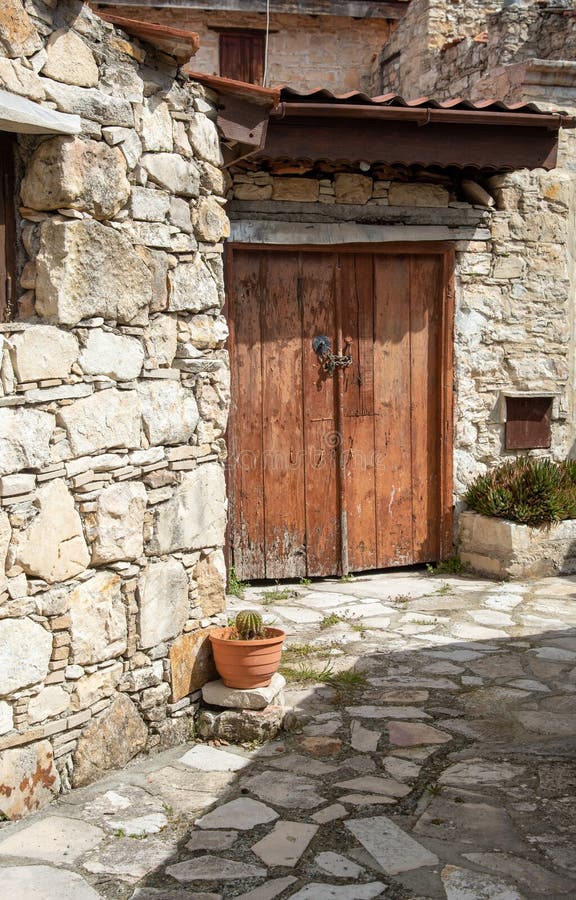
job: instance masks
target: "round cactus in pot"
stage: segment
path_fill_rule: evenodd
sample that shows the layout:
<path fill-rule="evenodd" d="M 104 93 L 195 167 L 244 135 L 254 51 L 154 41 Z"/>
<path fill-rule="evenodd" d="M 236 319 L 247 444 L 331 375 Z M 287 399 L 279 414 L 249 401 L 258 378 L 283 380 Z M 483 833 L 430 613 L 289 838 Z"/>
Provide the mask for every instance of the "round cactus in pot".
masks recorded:
<path fill-rule="evenodd" d="M 242 610 L 236 616 L 232 625 L 214 630 L 210 635 L 215 665 L 219 675 L 228 687 L 246 689 L 267 686 L 280 665 L 282 646 L 286 636 L 283 630 L 265 625 L 260 614 L 253 610 Z"/>

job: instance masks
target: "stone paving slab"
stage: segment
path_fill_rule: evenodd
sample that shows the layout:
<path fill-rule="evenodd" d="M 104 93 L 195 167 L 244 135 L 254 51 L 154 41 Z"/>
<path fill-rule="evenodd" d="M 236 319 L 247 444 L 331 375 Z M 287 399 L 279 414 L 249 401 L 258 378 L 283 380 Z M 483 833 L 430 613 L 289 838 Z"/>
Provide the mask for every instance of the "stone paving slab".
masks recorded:
<path fill-rule="evenodd" d="M 18 823 L 0 823 L 0 876 L 3 893 L 12 900 L 350 900 L 532 900 L 576 898 L 576 576 L 509 584 L 459 577 L 431 578 L 417 571 L 290 585 L 282 604 L 274 607 L 264 588 L 250 588 L 243 599 L 233 598 L 230 608 L 257 607 L 287 630 L 285 656 L 291 729 L 267 744 L 243 746 L 197 742 L 137 761 L 95 784 L 61 797 L 47 809 Z M 316 681 L 313 672 L 327 674 L 331 683 Z"/>

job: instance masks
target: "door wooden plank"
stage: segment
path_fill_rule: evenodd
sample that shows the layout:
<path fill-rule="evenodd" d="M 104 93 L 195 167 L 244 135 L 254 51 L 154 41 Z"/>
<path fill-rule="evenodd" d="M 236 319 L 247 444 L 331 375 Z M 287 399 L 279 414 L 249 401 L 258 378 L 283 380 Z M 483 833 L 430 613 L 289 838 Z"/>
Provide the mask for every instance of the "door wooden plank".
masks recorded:
<path fill-rule="evenodd" d="M 441 515 L 440 492 L 441 402 L 441 344 L 440 337 L 442 282 L 442 262 L 439 256 L 412 256 L 410 265 L 411 293 L 411 380 L 413 527 L 414 562 L 426 562 L 438 559 L 440 554 L 440 523 Z"/>
<path fill-rule="evenodd" d="M 374 453 L 374 351 L 373 257 L 370 253 L 351 256 L 340 256 L 342 292 L 342 330 L 344 338 L 351 337 L 352 365 L 342 371 L 344 421 L 343 426 L 344 471 L 348 513 L 348 555 L 350 571 L 358 571 L 375 568 L 377 563 L 376 530 L 376 511 Z"/>
<path fill-rule="evenodd" d="M 264 515 L 264 497 L 261 394 L 262 390 L 260 313 L 261 254 L 236 252 L 233 260 L 234 284 L 229 293 L 230 314 L 233 324 L 234 343 L 232 357 L 232 404 L 231 408 L 229 476 L 232 488 L 230 555 L 237 577 L 243 580 L 263 577 L 265 568 Z"/>
<path fill-rule="evenodd" d="M 331 575 L 338 572 L 340 553 L 337 474 L 339 437 L 336 433 L 334 401 L 334 378 L 324 373 L 312 346 L 313 337 L 326 334 L 334 344 L 335 329 L 334 312 L 335 282 L 335 254 L 301 254 L 300 285 L 302 308 L 302 345 L 305 471 L 307 576 Z"/>
<path fill-rule="evenodd" d="M 374 365 L 376 426 L 375 435 L 376 522 L 378 551 L 377 567 L 408 565 L 413 562 L 412 518 L 411 426 L 410 389 L 410 257 L 377 255 L 375 259 L 375 361 Z"/>
<path fill-rule="evenodd" d="M 304 475 L 303 458 L 304 454 L 302 400 L 301 318 L 298 293 L 298 257 L 290 253 L 268 253 L 264 258 L 260 281 L 262 353 L 262 381 L 264 472 L 266 578 L 297 578 L 306 575 Z"/>

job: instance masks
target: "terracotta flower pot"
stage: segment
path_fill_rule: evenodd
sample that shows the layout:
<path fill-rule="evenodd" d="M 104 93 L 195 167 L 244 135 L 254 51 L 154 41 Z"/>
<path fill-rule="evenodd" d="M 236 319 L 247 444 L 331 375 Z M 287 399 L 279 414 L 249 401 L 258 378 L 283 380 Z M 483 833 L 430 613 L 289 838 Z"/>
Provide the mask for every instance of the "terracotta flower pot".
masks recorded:
<path fill-rule="evenodd" d="M 267 638 L 259 640 L 230 640 L 225 637 L 230 631 L 229 627 L 213 629 L 209 636 L 213 651 L 215 666 L 225 685 L 229 687 L 243 689 L 269 686 L 272 677 L 279 668 L 283 643 L 285 639 L 285 632 L 280 629 L 270 627 L 266 629 Z"/>

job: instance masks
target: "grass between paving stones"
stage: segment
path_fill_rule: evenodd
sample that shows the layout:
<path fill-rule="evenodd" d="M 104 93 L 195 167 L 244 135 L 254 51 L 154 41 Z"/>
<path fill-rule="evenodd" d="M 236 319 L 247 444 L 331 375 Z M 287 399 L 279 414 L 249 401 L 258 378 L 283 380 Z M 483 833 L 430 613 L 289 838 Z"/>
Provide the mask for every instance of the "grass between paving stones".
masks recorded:
<path fill-rule="evenodd" d="M 265 606 L 270 605 L 276 602 L 281 602 L 299 597 L 298 591 L 288 587 L 282 588 L 278 586 L 276 588 L 263 591 L 261 594 L 261 603 Z"/>
<path fill-rule="evenodd" d="M 470 573 L 468 565 L 460 560 L 458 556 L 454 555 L 442 561 L 439 561 L 436 565 L 430 564 L 426 564 L 426 570 L 429 576 L 444 575 L 462 575 Z"/>
<path fill-rule="evenodd" d="M 243 597 L 245 590 L 251 586 L 249 582 L 242 582 L 237 578 L 234 567 L 230 567 L 228 574 L 228 588 L 227 593 L 240 599 Z"/>

